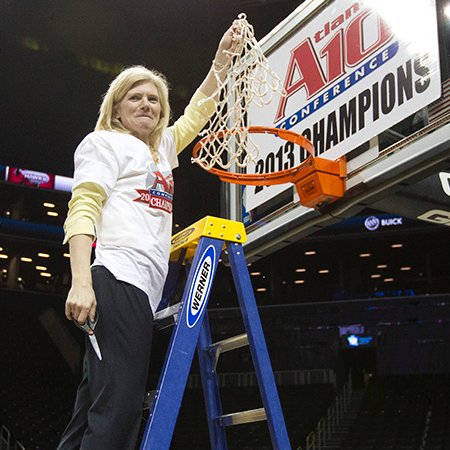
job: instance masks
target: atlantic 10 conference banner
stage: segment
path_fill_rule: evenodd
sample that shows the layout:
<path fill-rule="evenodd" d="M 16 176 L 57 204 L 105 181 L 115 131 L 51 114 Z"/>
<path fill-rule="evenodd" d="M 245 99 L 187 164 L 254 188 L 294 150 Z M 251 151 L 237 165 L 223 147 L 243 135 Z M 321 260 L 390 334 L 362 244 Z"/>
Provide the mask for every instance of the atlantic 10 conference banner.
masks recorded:
<path fill-rule="evenodd" d="M 435 0 L 370 0 L 358 1 L 340 0 L 334 2 L 296 32 L 268 56 L 270 66 L 279 75 L 287 95 L 276 97 L 265 108 L 251 107 L 250 116 L 251 125 L 262 125 L 290 129 L 310 139 L 316 148 L 316 156 L 333 159 L 345 154 L 438 98 L 441 92 L 436 9 Z M 269 140 L 253 134 L 254 141 L 259 147 L 258 161 L 248 167 L 248 173 L 262 173 L 287 169 L 299 164 L 305 157 L 294 145 L 275 138 Z M 245 207 L 249 211 L 262 204 L 293 185 L 288 184 L 261 188 L 249 186 L 245 189 Z"/>

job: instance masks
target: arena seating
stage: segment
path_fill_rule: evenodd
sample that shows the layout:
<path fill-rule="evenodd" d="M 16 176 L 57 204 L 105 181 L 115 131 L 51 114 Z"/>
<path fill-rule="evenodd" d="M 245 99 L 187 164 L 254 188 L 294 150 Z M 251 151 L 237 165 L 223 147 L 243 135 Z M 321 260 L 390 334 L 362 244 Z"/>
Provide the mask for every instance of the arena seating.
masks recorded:
<path fill-rule="evenodd" d="M 331 384 L 318 384 L 316 385 L 290 386 L 279 386 L 278 389 L 289 436 L 294 449 L 304 444 L 306 437 L 314 428 L 332 401 L 335 395 L 334 388 Z M 210 448 L 208 431 L 202 390 L 187 390 L 183 401 L 178 422 L 175 429 L 171 450 L 185 450 L 188 440 L 192 449 L 206 449 Z M 264 421 L 251 424 L 238 425 L 227 429 L 228 450 L 268 450 L 273 448 L 271 442 L 267 423 Z M 228 413 L 257 408 L 262 406 L 261 398 L 257 387 L 248 387 L 244 388 L 234 387 L 232 388 L 221 388 L 221 393 L 223 412 Z"/>
<path fill-rule="evenodd" d="M 78 377 L 72 374 L 61 355 L 38 320 L 39 314 L 46 305 L 32 305 L 28 308 L 5 302 L 5 306 L 0 317 L 0 325 L 3 337 L 0 352 L 1 369 L 0 374 L 0 422 L 5 424 L 14 436 L 29 450 L 53 450 L 56 446 L 60 436 L 70 418 L 74 400 Z M 334 386 L 330 384 L 296 386 L 279 386 L 279 392 L 290 438 L 295 446 L 304 441 L 307 435 L 314 427 L 334 397 Z M 196 449 L 209 448 L 209 438 L 202 389 L 188 389 L 184 398 L 174 435 L 172 449 L 186 449 L 186 441 L 189 440 L 189 448 Z M 227 434 L 229 441 L 229 450 L 261 450 L 271 448 L 269 432 L 266 422 L 231 427 Z M 257 387 L 232 387 L 221 389 L 224 413 L 262 407 L 262 402 Z"/>
<path fill-rule="evenodd" d="M 37 319 L 37 312 L 35 307 L 27 309 L 22 307 L 19 321 L 16 309 L 3 309 L 0 319 L 0 324 L 2 331 L 2 344 L 0 348 L 1 369 L 0 374 L 0 421 L 6 425 L 16 439 L 20 441 L 27 450 L 51 450 L 56 448 L 58 439 L 70 417 L 76 386 L 74 377 L 54 345 Z"/>
<path fill-rule="evenodd" d="M 400 376 L 381 377 L 373 379 L 368 387 L 359 416 L 343 444 L 343 448 L 347 450 L 409 450 L 413 449 L 432 450 L 444 450 L 450 448 L 450 375 L 404 375 Z"/>
<path fill-rule="evenodd" d="M 73 374 L 38 319 L 43 309 L 50 306 L 36 299 L 18 304 L 18 299 L 8 302 L 2 290 L 2 312 L 0 316 L 0 326 L 2 330 L 2 343 L 0 350 L 0 421 L 27 450 L 53 450 L 70 417 L 79 376 Z M 450 374 L 424 375 L 374 376 L 368 386 L 359 415 L 341 447 L 342 450 L 450 450 Z M 304 444 L 306 437 L 315 427 L 335 397 L 335 387 L 331 384 L 313 384 L 309 385 L 279 385 L 279 393 L 293 450 Z M 202 389 L 188 389 L 184 398 L 171 449 L 178 450 L 189 448 L 201 450 L 210 448 Z M 266 422 L 231 427 L 227 433 L 230 450 L 264 450 L 272 448 Z M 256 387 L 234 387 L 221 388 L 224 413 L 261 407 L 261 399 Z M 289 332 L 290 342 L 299 339 L 300 343 L 307 342 L 315 353 L 332 344 L 332 334 L 326 328 L 315 337 L 306 335 L 301 331 Z M 221 359 L 219 366 L 227 372 L 232 369 L 246 371 L 251 365 L 244 353 L 236 352 L 237 359 Z M 273 354 L 283 342 L 272 339 L 269 332 L 268 344 Z M 276 369 L 286 369 L 285 357 L 275 356 Z M 82 338 L 73 326 L 78 338 Z M 58 303 L 51 306 L 62 308 Z"/>

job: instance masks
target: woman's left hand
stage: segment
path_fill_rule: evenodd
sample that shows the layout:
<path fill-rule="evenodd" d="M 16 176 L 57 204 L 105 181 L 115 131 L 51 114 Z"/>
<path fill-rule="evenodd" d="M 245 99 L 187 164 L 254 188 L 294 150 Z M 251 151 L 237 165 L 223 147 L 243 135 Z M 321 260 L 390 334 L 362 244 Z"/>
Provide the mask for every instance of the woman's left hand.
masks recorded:
<path fill-rule="evenodd" d="M 242 18 L 234 21 L 222 37 L 215 55 L 212 66 L 206 77 L 199 87 L 199 89 L 206 97 L 217 96 L 218 85 L 224 80 L 233 58 L 233 55 L 239 47 L 243 39 L 244 29 L 245 24 L 243 24 Z"/>
<path fill-rule="evenodd" d="M 231 59 L 230 51 L 232 53 L 237 46 L 239 42 L 242 38 L 242 22 L 239 20 L 235 20 L 227 31 L 223 35 L 219 44 L 215 57 L 215 62 L 217 66 L 221 67 L 226 66 Z"/>

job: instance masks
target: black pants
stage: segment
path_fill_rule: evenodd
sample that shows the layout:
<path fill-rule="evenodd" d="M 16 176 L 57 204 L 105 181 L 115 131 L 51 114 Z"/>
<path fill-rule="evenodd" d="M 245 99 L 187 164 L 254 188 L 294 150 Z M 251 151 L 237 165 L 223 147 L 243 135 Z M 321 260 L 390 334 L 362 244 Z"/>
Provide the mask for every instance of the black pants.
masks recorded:
<path fill-rule="evenodd" d="M 92 267 L 93 285 L 96 296 L 99 319 L 95 332 L 103 359 L 99 360 L 88 338 L 86 338 L 86 351 L 83 368 L 83 377 L 78 389 L 73 415 L 62 437 L 58 450 L 134 450 L 141 422 L 142 410 L 151 349 L 153 318 L 147 295 L 139 289 L 127 283 L 119 281 L 105 268 L 101 266 Z"/>

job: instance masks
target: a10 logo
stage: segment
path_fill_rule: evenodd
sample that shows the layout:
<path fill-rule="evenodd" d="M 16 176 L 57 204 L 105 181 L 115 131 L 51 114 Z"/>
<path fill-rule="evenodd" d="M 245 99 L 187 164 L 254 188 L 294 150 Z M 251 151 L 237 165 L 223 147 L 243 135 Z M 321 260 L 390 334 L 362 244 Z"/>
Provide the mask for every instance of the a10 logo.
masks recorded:
<path fill-rule="evenodd" d="M 281 97 L 274 122 L 277 123 L 285 117 L 285 110 L 289 98 L 301 89 L 305 89 L 307 100 L 346 73 L 346 68 L 351 68 L 356 66 L 382 47 L 392 39 L 393 35 L 392 31 L 383 20 L 381 16 L 372 10 L 366 9 L 359 11 L 361 4 L 355 3 L 331 22 L 327 22 L 322 30 L 317 31 L 313 38 L 308 37 L 292 50 L 284 81 L 284 88 L 287 95 Z M 314 46 L 313 41 L 317 44 L 323 41 L 324 45 L 317 51 Z M 365 42 L 368 35 L 373 36 L 370 43 L 366 46 Z M 333 30 L 337 30 L 328 40 L 324 40 Z M 339 26 L 349 20 L 345 28 Z"/>

